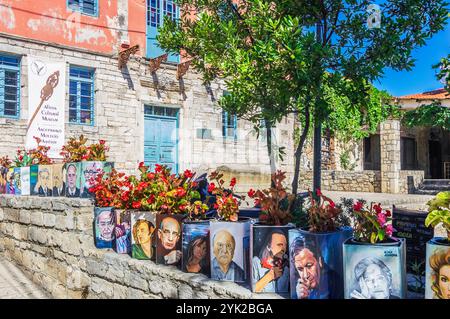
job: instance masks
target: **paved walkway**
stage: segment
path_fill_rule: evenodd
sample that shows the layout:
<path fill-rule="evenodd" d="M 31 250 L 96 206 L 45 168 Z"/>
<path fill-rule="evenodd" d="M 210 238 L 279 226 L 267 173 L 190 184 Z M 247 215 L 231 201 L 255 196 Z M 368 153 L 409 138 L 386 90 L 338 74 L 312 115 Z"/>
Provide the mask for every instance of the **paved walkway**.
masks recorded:
<path fill-rule="evenodd" d="M 0 255 L 0 299 L 43 299 L 49 297 L 41 289 L 25 276 L 23 272 L 16 266 L 10 262 Z"/>

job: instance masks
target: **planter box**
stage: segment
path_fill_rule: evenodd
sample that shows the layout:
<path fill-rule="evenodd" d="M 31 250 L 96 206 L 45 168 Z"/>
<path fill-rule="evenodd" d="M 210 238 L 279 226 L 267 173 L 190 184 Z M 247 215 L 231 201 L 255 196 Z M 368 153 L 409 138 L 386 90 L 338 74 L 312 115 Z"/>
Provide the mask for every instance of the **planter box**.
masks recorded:
<path fill-rule="evenodd" d="M 131 238 L 132 250 L 132 258 L 138 259 L 149 260 L 155 260 L 155 233 L 156 217 L 157 213 L 151 212 L 136 211 L 130 210 L 132 228 L 131 230 L 132 234 Z"/>
<path fill-rule="evenodd" d="M 53 166 L 51 165 L 32 165 L 30 168 L 30 179 L 31 195 L 36 195 L 45 197 L 52 196 L 53 185 L 53 176 L 52 178 Z"/>
<path fill-rule="evenodd" d="M 290 287 L 292 299 L 338 299 L 343 298 L 343 269 L 342 246 L 345 241 L 352 236 L 352 230 L 348 227 L 340 231 L 327 233 L 315 233 L 298 229 L 289 230 L 290 264 Z"/>
<path fill-rule="evenodd" d="M 157 214 L 156 219 L 157 232 L 156 245 L 156 264 L 173 265 L 181 269 L 182 250 L 181 231 L 181 221 L 186 217 L 180 214 L 176 215 Z"/>
<path fill-rule="evenodd" d="M 6 194 L 10 194 L 14 195 L 16 194 L 16 190 L 15 183 L 16 185 L 15 176 L 15 168 L 9 168 L 6 174 Z"/>
<path fill-rule="evenodd" d="M 65 194 L 66 197 L 80 197 L 81 172 L 82 168 L 81 167 L 81 162 L 75 162 L 73 163 L 66 163 L 64 167 L 65 174 L 64 176 Z"/>
<path fill-rule="evenodd" d="M 450 299 L 450 243 L 443 238 L 437 237 L 432 239 L 427 243 L 426 250 L 426 274 L 425 295 L 425 299 Z"/>
<path fill-rule="evenodd" d="M 0 167 L 0 194 L 6 194 L 7 184 L 7 176 L 8 168 L 1 166 Z"/>
<path fill-rule="evenodd" d="M 52 196 L 55 197 L 60 197 L 65 196 L 65 181 L 64 183 L 66 173 L 65 172 L 65 164 L 52 164 L 52 176 L 53 180 L 52 185 Z"/>
<path fill-rule="evenodd" d="M 115 235 L 116 235 L 114 243 L 114 249 L 116 253 L 123 254 L 131 254 L 131 214 L 129 210 L 121 210 L 115 209 L 116 224 L 115 225 Z"/>
<path fill-rule="evenodd" d="M 21 192 L 21 167 L 17 167 L 15 168 L 14 169 L 14 194 L 19 196 L 22 195 Z"/>
<path fill-rule="evenodd" d="M 250 263 L 249 259 L 250 255 L 250 219 L 241 219 L 236 222 L 229 222 L 213 220 L 210 221 L 210 236 L 211 258 L 211 278 L 216 280 L 238 282 L 247 282 L 249 277 L 250 269 Z"/>
<path fill-rule="evenodd" d="M 85 198 L 90 198 L 94 196 L 89 192 L 90 184 L 89 180 L 96 177 L 98 173 L 105 172 L 105 177 L 110 173 L 114 165 L 112 162 L 90 161 L 81 162 L 80 193 L 80 197 Z"/>
<path fill-rule="evenodd" d="M 115 225 L 114 207 L 94 207 L 94 230 L 95 246 L 98 248 L 113 248 L 113 244 L 115 237 L 114 229 Z"/>
<path fill-rule="evenodd" d="M 345 299 L 402 299 L 406 298 L 407 286 L 406 261 L 406 244 L 404 239 L 400 238 L 397 242 L 372 244 L 356 242 L 352 239 L 347 240 L 344 245 L 344 287 Z"/>
<path fill-rule="evenodd" d="M 31 194 L 30 175 L 30 167 L 21 167 L 20 172 L 20 181 L 21 195 L 23 195 L 27 196 Z"/>
<path fill-rule="evenodd" d="M 201 273 L 209 277 L 210 277 L 210 244 L 209 246 L 210 239 L 209 235 L 210 227 L 209 220 L 203 221 L 184 221 L 182 225 L 182 247 L 183 251 L 182 260 L 182 270 L 189 273 Z"/>
<path fill-rule="evenodd" d="M 251 232 L 251 244 L 252 262 L 251 273 L 252 283 L 251 287 L 253 292 L 289 293 L 289 266 L 288 231 L 294 228 L 294 225 L 278 226 L 274 226 L 258 224 L 253 224 Z M 274 279 L 271 271 L 275 265 L 277 272 L 281 270 L 281 273 L 276 273 L 278 277 Z"/>

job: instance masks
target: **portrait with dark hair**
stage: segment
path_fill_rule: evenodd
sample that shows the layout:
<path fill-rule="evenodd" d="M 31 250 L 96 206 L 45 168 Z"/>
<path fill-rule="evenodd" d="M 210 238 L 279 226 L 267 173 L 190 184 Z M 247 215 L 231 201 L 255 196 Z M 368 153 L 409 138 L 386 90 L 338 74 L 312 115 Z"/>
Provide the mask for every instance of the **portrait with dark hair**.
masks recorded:
<path fill-rule="evenodd" d="M 156 221 L 156 217 L 154 213 L 148 212 L 131 212 L 132 232 L 132 258 L 147 260 L 145 259 L 154 259 L 155 254 L 154 243 L 154 234 Z"/>
<path fill-rule="evenodd" d="M 95 207 L 94 213 L 95 217 L 94 222 L 95 242 L 96 248 L 112 248 L 115 236 L 114 235 L 115 217 L 113 208 L 109 207 Z"/>
<path fill-rule="evenodd" d="M 202 273 L 210 277 L 210 258 L 209 235 L 209 222 L 203 223 L 197 222 L 195 223 L 183 223 L 182 240 L 183 255 L 182 256 L 182 267 L 183 271 L 191 273 Z"/>

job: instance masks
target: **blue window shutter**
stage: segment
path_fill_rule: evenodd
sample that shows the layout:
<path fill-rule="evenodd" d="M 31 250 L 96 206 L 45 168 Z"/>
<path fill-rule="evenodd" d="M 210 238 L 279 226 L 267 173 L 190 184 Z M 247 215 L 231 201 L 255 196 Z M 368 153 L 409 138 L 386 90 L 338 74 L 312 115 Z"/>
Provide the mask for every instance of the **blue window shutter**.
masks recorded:
<path fill-rule="evenodd" d="M 20 58 L 18 57 L 6 55 L 0 55 L 0 117 L 19 118 L 20 102 Z"/>
<path fill-rule="evenodd" d="M 94 69 L 71 66 L 70 69 L 69 94 L 69 123 L 88 125 L 94 125 L 94 110 L 95 112 L 94 104 Z"/>
<path fill-rule="evenodd" d="M 67 0 L 67 7 L 71 9 L 72 10 L 80 12 L 83 14 L 93 16 L 98 16 L 99 11 L 98 6 L 99 8 L 98 0 Z"/>

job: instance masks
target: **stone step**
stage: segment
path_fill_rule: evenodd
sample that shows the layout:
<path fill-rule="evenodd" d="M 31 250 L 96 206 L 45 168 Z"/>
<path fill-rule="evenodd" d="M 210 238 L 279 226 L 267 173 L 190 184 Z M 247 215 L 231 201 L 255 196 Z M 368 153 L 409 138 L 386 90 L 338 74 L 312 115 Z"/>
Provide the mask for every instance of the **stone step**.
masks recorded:
<path fill-rule="evenodd" d="M 415 192 L 415 194 L 422 195 L 435 195 L 442 191 L 443 190 L 437 190 L 421 189 L 417 189 Z"/>
<path fill-rule="evenodd" d="M 424 179 L 422 182 L 423 185 L 440 185 L 450 187 L 450 180 L 446 179 Z"/>
<path fill-rule="evenodd" d="M 433 184 L 430 184 L 426 185 L 421 185 L 418 187 L 419 189 L 428 190 L 447 191 L 450 190 L 450 186 L 446 186 Z"/>

